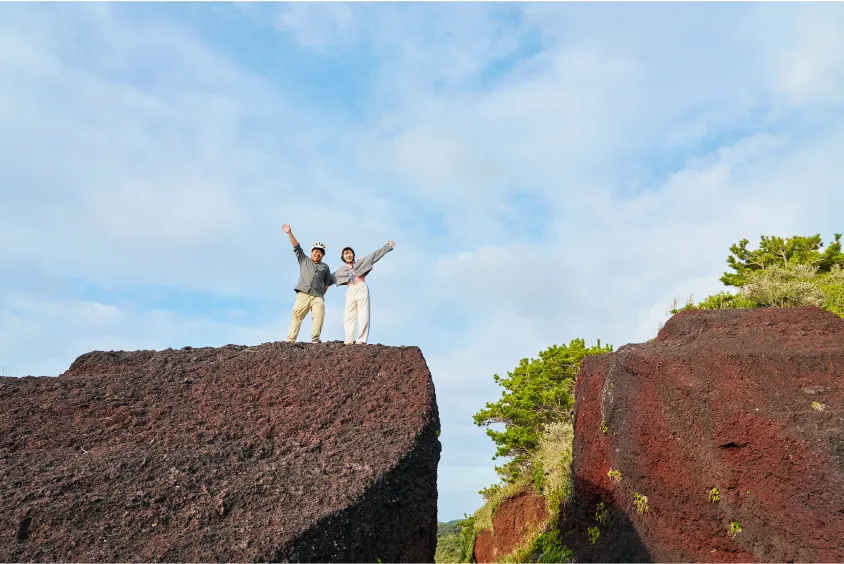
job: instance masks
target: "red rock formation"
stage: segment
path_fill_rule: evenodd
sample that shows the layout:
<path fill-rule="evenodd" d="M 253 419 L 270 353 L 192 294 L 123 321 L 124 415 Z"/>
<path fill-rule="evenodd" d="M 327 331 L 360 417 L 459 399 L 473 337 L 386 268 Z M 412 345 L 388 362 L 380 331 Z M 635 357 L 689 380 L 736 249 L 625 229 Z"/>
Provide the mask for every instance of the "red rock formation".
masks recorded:
<path fill-rule="evenodd" d="M 82 355 L 61 377 L 0 378 L 0 532 L 0 561 L 371 561 L 433 561 L 436 539 L 436 471 L 440 453 L 439 424 L 433 384 L 421 351 L 415 347 L 354 346 L 271 343 L 257 346 L 130 352 L 98 352 Z"/>
<path fill-rule="evenodd" d="M 844 320 L 816 308 L 704 311 L 684 311 L 671 318 L 653 342 L 622 347 L 615 353 L 585 359 L 576 384 L 576 407 L 573 461 L 574 498 L 565 511 L 564 531 L 578 561 L 844 561 Z M 610 512 L 605 527 L 595 522 L 595 506 L 603 500 Z M 633 499 L 636 492 L 647 497 L 648 512 L 639 513 Z M 597 525 L 601 535 L 594 545 L 588 540 L 587 529 Z M 621 481 L 615 484 L 607 474 L 611 468 L 620 471 Z M 718 502 L 707 499 L 712 487 L 718 488 Z M 735 536 L 730 534 L 731 521 L 742 528 Z"/>
<path fill-rule="evenodd" d="M 474 552 L 475 560 L 480 563 L 497 561 L 501 557 L 510 553 L 518 547 L 525 537 L 535 530 L 536 526 L 544 521 L 548 515 L 545 499 L 537 494 L 532 490 L 527 490 L 519 495 L 502 501 L 495 511 L 493 521 L 494 532 L 488 529 L 481 532 L 476 538 Z"/>

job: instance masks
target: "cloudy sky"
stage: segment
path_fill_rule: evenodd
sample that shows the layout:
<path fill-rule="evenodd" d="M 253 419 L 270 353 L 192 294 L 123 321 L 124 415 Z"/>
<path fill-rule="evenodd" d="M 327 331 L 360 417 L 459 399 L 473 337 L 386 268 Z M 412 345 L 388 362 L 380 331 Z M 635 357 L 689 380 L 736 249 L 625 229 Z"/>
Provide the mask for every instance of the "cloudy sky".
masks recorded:
<path fill-rule="evenodd" d="M 371 343 L 420 346 L 434 376 L 443 426 L 439 489 L 440 520 L 459 518 L 482 504 L 477 490 L 494 482 L 493 445 L 471 415 L 501 394 L 491 379 L 545 348 L 579 338 L 618 345 L 653 338 L 672 301 L 716 293 L 730 245 L 745 237 L 821 233 L 825 241 L 842 228 L 844 213 L 844 10 L 840 4 L 607 4 L 361 4 L 5 4 L 0 4 L 0 368 L 5 375 L 58 375 L 85 351 L 254 344 L 285 338 L 299 269 L 280 224 L 287 222 L 302 242 L 324 241 L 333 268 L 345 243 L 366 254 L 393 238 L 398 244 L 369 277 L 372 299 Z M 343 289 L 329 290 L 323 340 L 342 339 Z"/>

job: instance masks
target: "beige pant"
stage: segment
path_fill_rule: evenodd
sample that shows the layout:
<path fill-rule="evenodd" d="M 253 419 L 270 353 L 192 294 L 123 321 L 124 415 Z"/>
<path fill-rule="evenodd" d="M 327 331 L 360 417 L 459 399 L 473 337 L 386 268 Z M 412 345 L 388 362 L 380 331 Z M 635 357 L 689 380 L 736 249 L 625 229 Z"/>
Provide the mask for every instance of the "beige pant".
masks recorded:
<path fill-rule="evenodd" d="M 358 336 L 356 342 L 365 344 L 368 338 L 370 317 L 369 290 L 365 282 L 360 282 L 353 285 L 349 285 L 347 289 L 344 317 L 345 343 L 349 344 L 355 341 L 354 337 L 355 333 L 355 322 L 357 321 L 359 328 Z"/>
<path fill-rule="evenodd" d="M 319 340 L 324 320 L 325 308 L 324 298 L 308 294 L 304 292 L 297 292 L 292 312 L 292 319 L 287 338 L 288 343 L 296 341 L 302 323 L 309 310 L 312 314 L 312 341 Z"/>

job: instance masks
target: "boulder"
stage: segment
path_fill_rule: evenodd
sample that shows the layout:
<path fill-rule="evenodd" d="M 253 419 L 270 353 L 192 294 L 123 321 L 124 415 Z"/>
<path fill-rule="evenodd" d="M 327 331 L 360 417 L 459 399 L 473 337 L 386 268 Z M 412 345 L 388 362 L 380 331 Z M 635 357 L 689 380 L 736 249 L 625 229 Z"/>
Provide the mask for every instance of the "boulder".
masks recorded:
<path fill-rule="evenodd" d="M 432 378 L 419 348 L 334 344 L 271 343 L 255 346 L 128 352 L 94 352 L 81 356 L 59 377 L 0 378 L 0 557 L 0 561 L 319 561 L 412 562 L 433 561 L 436 543 L 437 469 L 440 453 L 438 414 Z"/>
<path fill-rule="evenodd" d="M 573 497 L 564 509 L 563 532 L 578 561 L 768 561 L 844 561 L 844 319 L 812 307 L 808 308 L 701 311 L 686 310 L 669 319 L 653 342 L 621 347 L 617 352 L 585 358 L 576 382 L 576 408 L 572 471 Z"/>
<path fill-rule="evenodd" d="M 474 551 L 475 561 L 481 563 L 496 562 L 503 556 L 512 552 L 541 525 L 545 524 L 548 514 L 545 498 L 535 493 L 532 489 L 528 489 L 513 497 L 504 499 L 495 510 L 493 518 L 493 530 L 485 529 L 478 534 L 475 540 Z"/>

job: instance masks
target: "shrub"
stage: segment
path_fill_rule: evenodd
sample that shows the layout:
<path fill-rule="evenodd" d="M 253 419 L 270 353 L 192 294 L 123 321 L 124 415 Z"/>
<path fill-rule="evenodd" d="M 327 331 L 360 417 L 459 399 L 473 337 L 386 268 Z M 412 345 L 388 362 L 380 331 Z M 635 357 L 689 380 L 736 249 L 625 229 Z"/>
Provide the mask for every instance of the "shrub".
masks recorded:
<path fill-rule="evenodd" d="M 824 295 L 823 309 L 831 312 L 841 317 L 844 317 L 844 267 L 836 266 L 825 276 L 818 282 L 818 287 Z"/>
<path fill-rule="evenodd" d="M 748 284 L 742 287 L 740 291 L 740 296 L 763 307 L 791 307 L 814 306 L 820 307 L 824 303 L 825 295 L 818 286 L 817 268 L 808 265 L 799 264 L 789 267 L 782 267 L 777 265 L 755 272 L 748 276 Z"/>
<path fill-rule="evenodd" d="M 474 562 L 474 547 L 476 535 L 475 524 L 475 520 L 474 516 L 467 516 L 462 520 L 458 520 L 457 524 L 460 529 L 459 537 L 460 543 L 460 562 Z"/>

